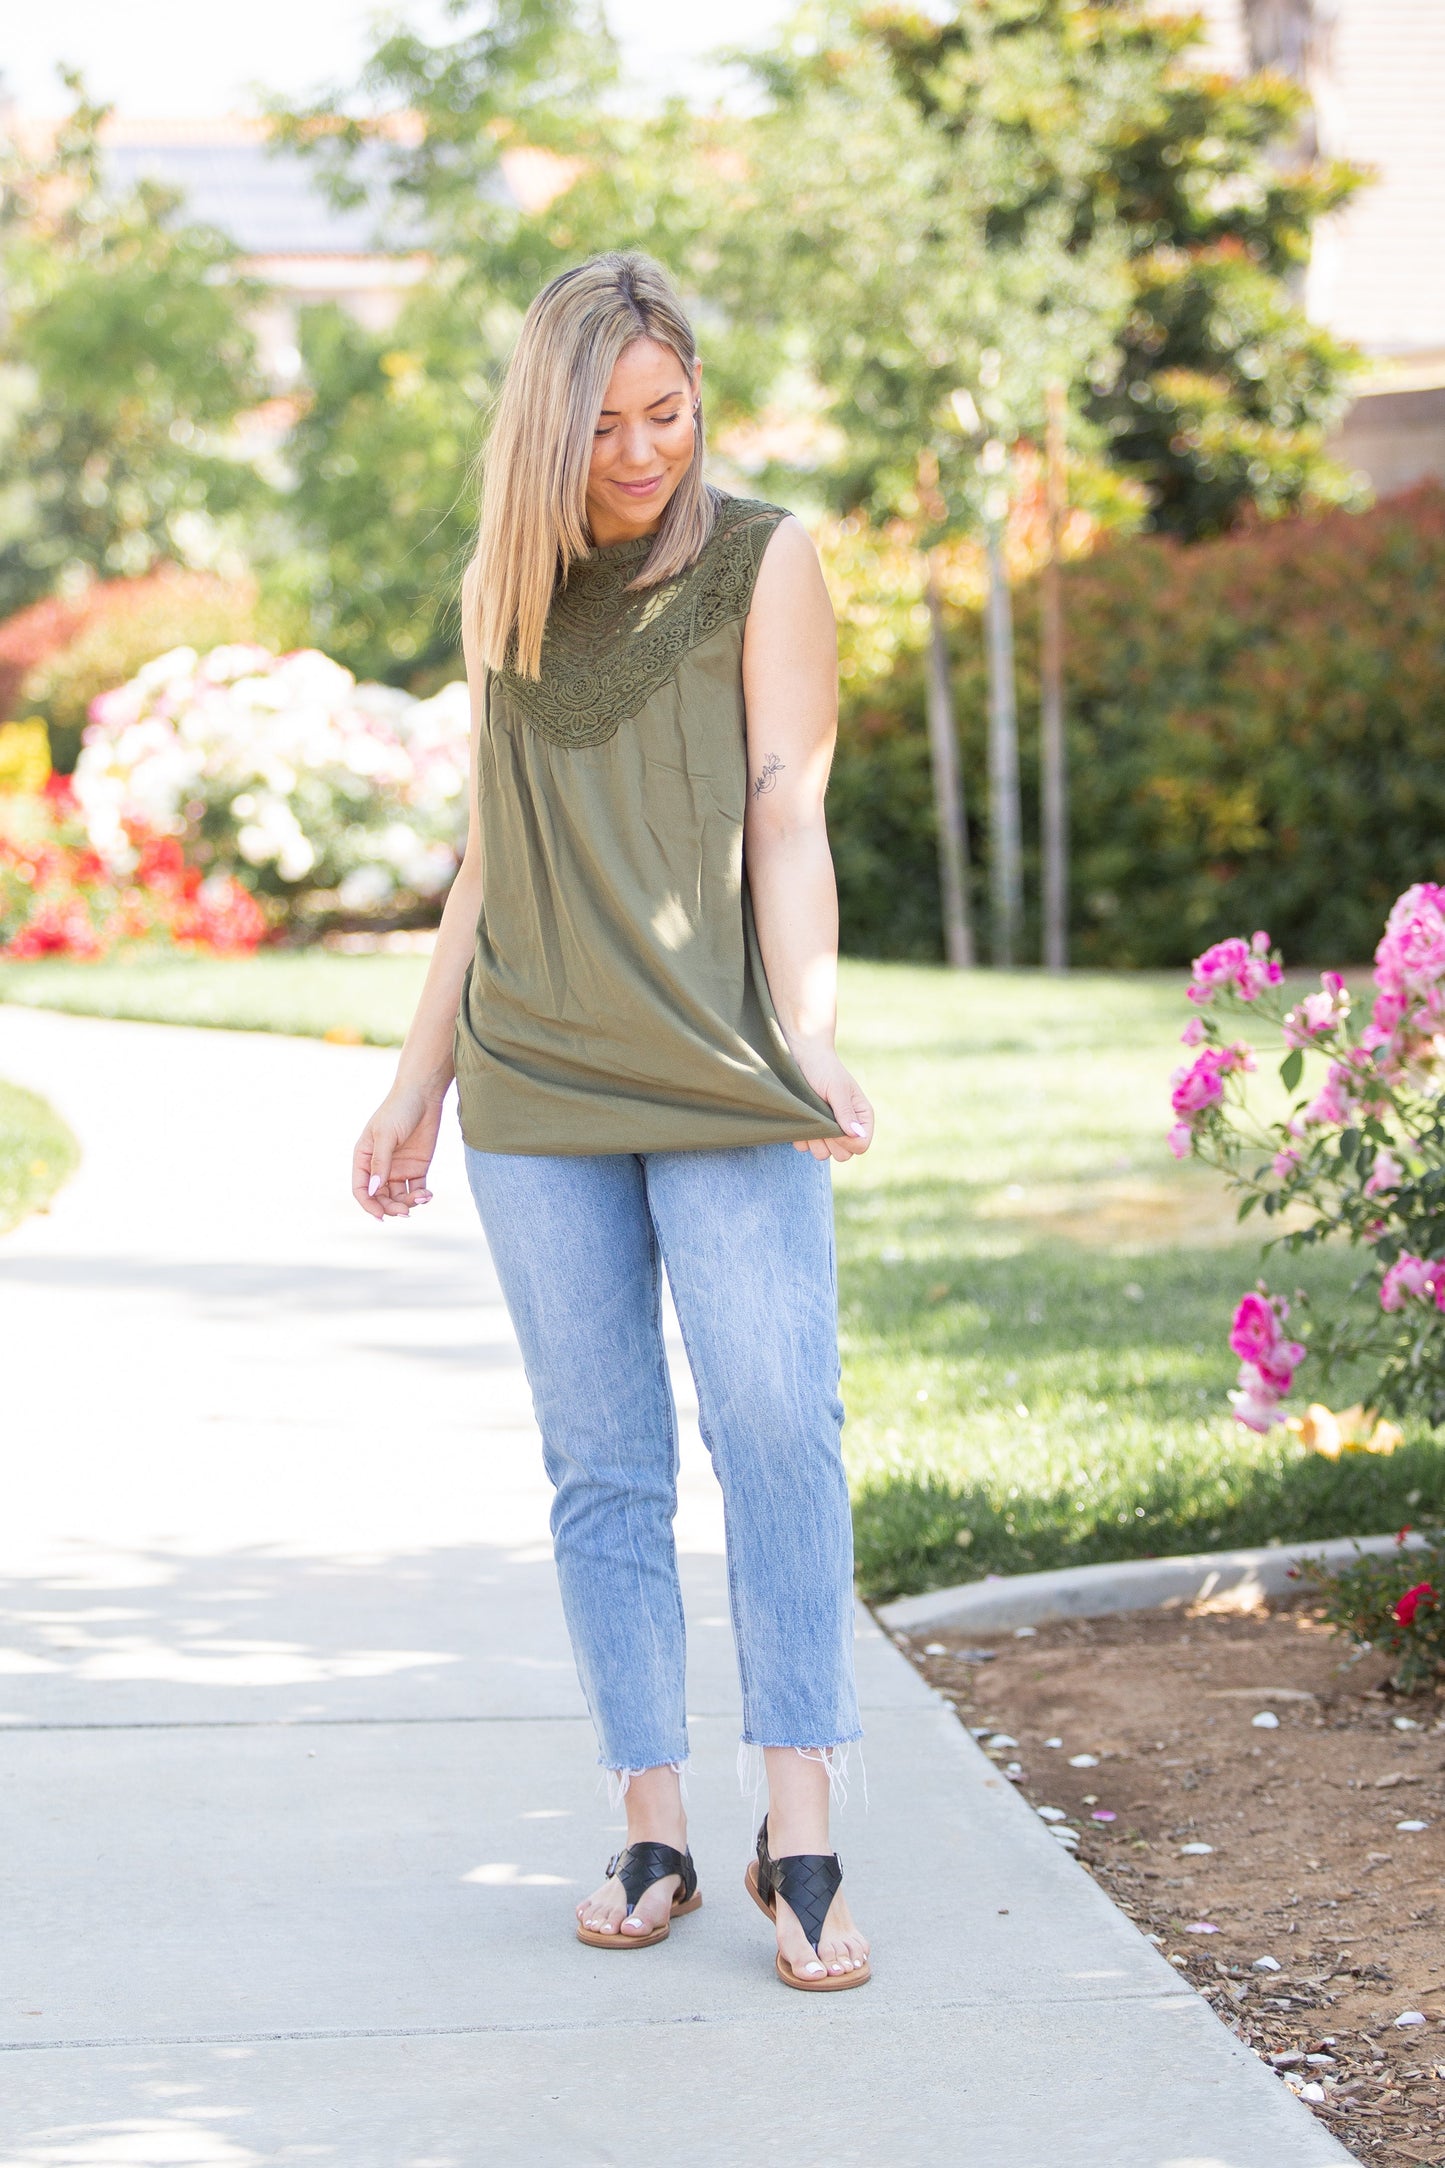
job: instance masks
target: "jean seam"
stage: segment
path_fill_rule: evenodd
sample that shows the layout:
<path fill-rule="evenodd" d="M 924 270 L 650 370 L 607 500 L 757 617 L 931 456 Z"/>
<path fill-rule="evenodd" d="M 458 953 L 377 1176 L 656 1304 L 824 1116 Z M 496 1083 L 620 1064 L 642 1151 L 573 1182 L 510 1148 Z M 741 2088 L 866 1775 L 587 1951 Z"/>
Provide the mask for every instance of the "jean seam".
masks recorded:
<path fill-rule="evenodd" d="M 744 1645 L 746 1637 L 742 1629 L 733 1543 L 729 1540 L 727 1488 L 722 1479 L 715 1447 L 709 1431 L 704 1404 L 704 1388 L 698 1365 L 694 1361 L 686 1323 L 674 1292 L 674 1306 L 685 1351 L 697 1393 L 699 1416 L 699 1432 L 708 1451 L 722 1494 L 724 1525 L 724 1558 L 727 1577 L 735 1657 L 738 1668 L 745 1734 L 753 1699 Z M 644 1155 L 645 1194 L 657 1257 L 666 1266 L 666 1246 L 653 1208 L 647 1159 Z"/>
<path fill-rule="evenodd" d="M 689 1750 L 686 1710 L 686 1614 L 677 1570 L 675 1527 L 678 1476 L 680 1471 L 680 1438 L 676 1405 L 671 1386 L 662 1316 L 661 1289 L 663 1258 L 661 1239 L 652 1212 L 647 1186 L 646 1158 L 639 1154 L 651 1241 L 650 1271 L 653 1319 L 656 1327 L 657 1350 L 655 1375 L 670 1439 L 672 1468 L 673 1515 L 670 1527 L 673 1533 L 673 1592 L 676 1605 L 676 1626 L 683 1657 L 683 1718 L 681 1728 L 682 1760 L 686 1760 Z"/>

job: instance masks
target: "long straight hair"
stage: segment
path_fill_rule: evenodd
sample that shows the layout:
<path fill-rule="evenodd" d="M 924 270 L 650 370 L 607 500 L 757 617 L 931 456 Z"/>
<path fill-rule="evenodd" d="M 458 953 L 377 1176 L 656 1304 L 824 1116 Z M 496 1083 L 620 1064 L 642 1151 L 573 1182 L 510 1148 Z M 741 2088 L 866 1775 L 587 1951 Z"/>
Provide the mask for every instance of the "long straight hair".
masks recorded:
<path fill-rule="evenodd" d="M 595 430 L 612 370 L 625 347 L 645 337 L 673 350 L 690 381 L 698 358 L 691 328 L 663 267 L 642 253 L 604 253 L 556 277 L 530 304 L 505 377 L 485 451 L 479 537 L 468 581 L 482 658 L 492 670 L 508 664 L 521 676 L 538 677 L 545 624 L 554 593 L 573 562 L 593 546 L 586 519 L 586 488 Z M 644 564 L 631 585 L 643 589 L 672 578 L 696 559 L 713 527 L 718 499 L 703 481 L 704 433 L 698 408 L 691 461 L 668 502 Z"/>

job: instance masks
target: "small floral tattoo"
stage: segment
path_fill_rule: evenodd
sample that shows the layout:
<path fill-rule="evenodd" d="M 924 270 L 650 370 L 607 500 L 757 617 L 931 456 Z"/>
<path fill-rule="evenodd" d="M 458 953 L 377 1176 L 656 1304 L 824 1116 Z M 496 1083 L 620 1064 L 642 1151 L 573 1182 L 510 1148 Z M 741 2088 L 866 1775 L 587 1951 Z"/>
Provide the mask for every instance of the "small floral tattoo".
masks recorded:
<path fill-rule="evenodd" d="M 775 753 L 769 753 L 753 785 L 753 796 L 759 797 L 775 788 L 777 775 L 782 771 L 785 765 Z"/>

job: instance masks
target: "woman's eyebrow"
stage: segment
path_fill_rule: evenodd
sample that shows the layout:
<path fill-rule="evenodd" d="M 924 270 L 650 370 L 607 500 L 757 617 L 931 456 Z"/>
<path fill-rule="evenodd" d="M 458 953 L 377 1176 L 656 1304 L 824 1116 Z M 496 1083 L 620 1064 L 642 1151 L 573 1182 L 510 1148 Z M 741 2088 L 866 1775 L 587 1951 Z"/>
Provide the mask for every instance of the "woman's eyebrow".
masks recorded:
<path fill-rule="evenodd" d="M 644 411 L 649 411 L 658 404 L 669 403 L 683 395 L 682 388 L 664 394 L 650 402 Z M 599 412 L 600 417 L 611 416 L 615 417 L 619 415 L 621 410 L 617 410 L 602 408 Z"/>

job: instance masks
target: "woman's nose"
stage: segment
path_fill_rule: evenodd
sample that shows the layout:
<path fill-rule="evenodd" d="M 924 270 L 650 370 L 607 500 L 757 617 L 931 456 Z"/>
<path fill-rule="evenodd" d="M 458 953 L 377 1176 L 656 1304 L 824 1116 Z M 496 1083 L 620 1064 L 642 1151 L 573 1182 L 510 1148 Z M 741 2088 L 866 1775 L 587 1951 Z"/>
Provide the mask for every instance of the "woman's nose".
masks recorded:
<path fill-rule="evenodd" d="M 645 468 L 650 462 L 652 450 L 649 432 L 645 423 L 639 422 L 631 425 L 623 424 L 620 431 L 620 449 L 622 463 L 631 468 Z"/>

